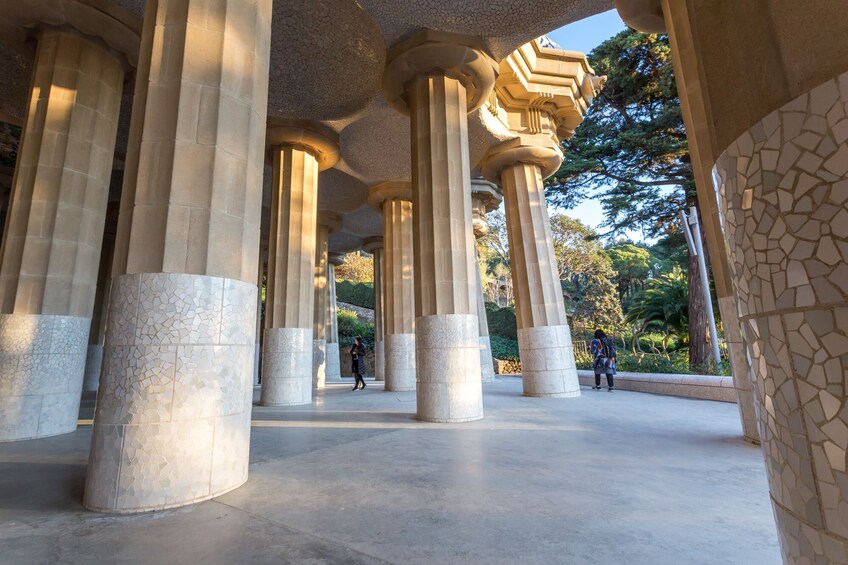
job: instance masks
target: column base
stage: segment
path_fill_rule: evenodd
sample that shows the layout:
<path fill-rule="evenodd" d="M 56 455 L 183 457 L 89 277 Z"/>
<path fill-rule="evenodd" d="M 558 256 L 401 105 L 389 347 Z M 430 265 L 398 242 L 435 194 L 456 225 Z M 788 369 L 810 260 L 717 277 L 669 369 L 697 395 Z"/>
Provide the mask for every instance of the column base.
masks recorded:
<path fill-rule="evenodd" d="M 483 418 L 482 387 L 480 369 L 478 321 L 476 315 L 451 314 L 420 317 L 416 321 L 417 412 L 417 418 L 421 421 L 455 423 L 473 421 Z"/>
<path fill-rule="evenodd" d="M 89 345 L 87 351 L 83 384 L 82 390 L 88 392 L 96 392 L 99 386 L 99 380 L 103 356 L 103 345 Z"/>
<path fill-rule="evenodd" d="M 84 374 L 91 318 L 52 315 L 2 314 L 0 318 L 0 442 L 40 438 L 69 433 L 76 429 Z"/>
<path fill-rule="evenodd" d="M 385 334 L 384 339 L 385 377 L 385 391 L 395 392 L 416 391 L 416 361 L 415 334 Z"/>
<path fill-rule="evenodd" d="M 522 370 L 523 392 L 524 396 L 541 397 L 580 397 L 580 387 L 577 375 L 570 330 L 566 324 L 559 326 L 543 326 L 519 329 L 518 334 L 519 349 Z"/>
<path fill-rule="evenodd" d="M 376 341 L 375 339 L 374 358 L 375 381 L 385 381 L 385 355 L 384 340 Z"/>
<path fill-rule="evenodd" d="M 98 394 L 83 504 L 87 509 L 104 512 L 135 513 L 187 505 L 214 497 L 238 487 L 247 480 L 255 346 L 256 286 L 241 281 L 200 275 L 154 273 L 124 275 L 113 280 L 101 385 Z"/>
<path fill-rule="evenodd" d="M 263 354 L 262 381 L 260 404 L 264 406 L 287 406 L 308 404 L 312 403 L 312 367 L 313 351 L 312 328 L 270 328 L 265 330 L 265 337 Z"/>
<path fill-rule="evenodd" d="M 312 383 L 314 388 L 324 388 L 326 383 L 326 340 L 312 340 L 313 345 L 312 348 L 313 353 L 312 370 Z"/>
<path fill-rule="evenodd" d="M 336 342 L 326 342 L 326 381 L 341 381 L 341 372 L 339 348 L 339 344 Z"/>
<path fill-rule="evenodd" d="M 481 335 L 479 338 L 480 362 L 481 366 L 481 377 L 483 382 L 492 382 L 495 380 L 495 376 L 492 351 L 491 348 L 490 337 L 487 335 Z"/>
<path fill-rule="evenodd" d="M 256 386 L 260 384 L 260 375 L 261 359 L 261 355 L 260 344 L 256 343 L 255 347 L 254 364 L 254 368 L 253 385 Z"/>

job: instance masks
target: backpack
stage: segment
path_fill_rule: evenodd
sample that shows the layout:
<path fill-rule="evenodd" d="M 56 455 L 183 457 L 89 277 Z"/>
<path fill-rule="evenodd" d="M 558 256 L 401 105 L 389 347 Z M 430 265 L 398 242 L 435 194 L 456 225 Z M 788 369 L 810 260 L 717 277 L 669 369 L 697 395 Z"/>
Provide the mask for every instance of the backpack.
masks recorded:
<path fill-rule="evenodd" d="M 616 347 L 614 341 L 608 337 L 603 338 L 605 339 L 600 340 L 606 357 L 614 359 L 616 358 Z"/>

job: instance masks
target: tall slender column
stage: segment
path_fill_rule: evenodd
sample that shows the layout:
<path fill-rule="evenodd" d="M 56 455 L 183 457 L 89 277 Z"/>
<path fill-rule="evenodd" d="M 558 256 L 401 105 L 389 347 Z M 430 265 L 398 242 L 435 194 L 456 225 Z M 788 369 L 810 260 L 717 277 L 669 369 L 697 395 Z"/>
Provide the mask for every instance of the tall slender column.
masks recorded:
<path fill-rule="evenodd" d="M 369 203 L 382 211 L 384 219 L 384 262 L 382 291 L 383 303 L 385 375 L 385 391 L 412 391 L 416 390 L 414 315 L 413 254 L 413 225 L 412 192 L 410 183 L 392 181 L 375 186 L 369 192 Z"/>
<path fill-rule="evenodd" d="M 345 255 L 338 253 L 329 253 L 328 277 L 329 301 L 327 328 L 326 363 L 326 381 L 339 381 L 341 377 L 340 354 L 338 338 L 337 305 L 335 274 L 335 266 L 343 264 L 345 259 Z"/>
<path fill-rule="evenodd" d="M 845 382 L 848 375 L 848 204 L 848 135 L 846 131 L 848 26 L 838 2 L 803 4 L 788 1 L 758 0 L 741 3 L 654 0 L 652 13 L 661 13 L 670 35 L 689 141 L 703 178 L 697 189 L 705 191 L 712 163 L 730 275 L 755 380 L 753 389 L 772 500 L 784 563 L 848 563 L 848 443 Z M 747 54 L 727 65 L 727 52 Z M 714 199 L 698 197 L 703 204 Z"/>
<path fill-rule="evenodd" d="M 503 199 L 502 193 L 496 184 L 481 178 L 473 178 L 471 182 L 472 224 L 475 237 L 479 239 L 488 233 L 488 226 L 486 220 L 486 213 L 498 208 Z M 477 289 L 476 293 L 479 324 L 479 344 L 482 382 L 488 382 L 494 381 L 495 377 L 493 360 L 486 313 L 479 259 L 475 244 L 475 260 Z"/>
<path fill-rule="evenodd" d="M 254 362 L 254 372 L 253 385 L 256 386 L 260 384 L 261 350 L 263 319 L 262 313 L 263 297 L 263 282 L 265 281 L 268 267 L 268 241 L 263 241 L 260 248 L 257 277 L 257 301 L 256 324 L 255 349 Z"/>
<path fill-rule="evenodd" d="M 313 327 L 315 288 L 315 262 L 317 243 L 317 196 L 319 171 L 332 167 L 338 159 L 338 138 L 335 133 L 317 124 L 300 123 L 269 128 L 269 141 L 274 147 L 274 170 L 268 284 L 266 294 L 266 326 L 263 353 L 261 404 L 269 406 L 309 404 L 312 398 L 313 372 Z"/>
<path fill-rule="evenodd" d="M 85 368 L 83 391 L 98 391 L 100 376 L 102 364 L 108 306 L 110 297 L 112 261 L 115 243 L 115 234 L 106 232 L 103 238 L 93 311 Z"/>
<path fill-rule="evenodd" d="M 28 109 L 14 178 L 0 260 L 0 441 L 45 437 L 70 432 L 76 429 L 101 248 L 124 73 L 121 62 L 101 46 L 68 31 L 44 31 L 38 39 Z"/>
<path fill-rule="evenodd" d="M 99 390 L 83 504 L 91 510 L 131 513 L 180 506 L 211 498 L 240 486 L 247 479 L 256 317 L 256 286 L 269 63 L 271 2 L 267 0 L 150 0 L 145 15 L 116 246 L 101 386 Z"/>
<path fill-rule="evenodd" d="M 384 297 L 383 293 L 384 281 L 384 268 L 383 237 L 374 237 L 367 240 L 363 246 L 363 250 L 373 255 L 374 275 L 374 305 L 375 331 L 374 335 L 375 381 L 385 381 L 385 375 L 384 323 Z"/>
<path fill-rule="evenodd" d="M 329 327 L 330 290 L 329 279 L 328 240 L 330 232 L 338 230 L 341 226 L 341 218 L 336 214 L 322 211 L 318 214 L 316 236 L 315 275 L 314 289 L 315 293 L 313 315 L 313 387 L 324 388 L 326 381 L 327 357 L 327 335 Z"/>
<path fill-rule="evenodd" d="M 474 293 L 476 289 L 470 198 L 470 173 L 467 122 L 467 113 L 480 107 L 490 95 L 495 76 L 495 64 L 482 46 L 467 38 L 426 30 L 390 49 L 383 84 L 386 100 L 397 109 L 411 116 L 413 207 L 413 232 L 416 318 L 415 322 L 418 418 L 425 421 L 456 422 L 475 420 L 483 417 L 477 309 Z"/>

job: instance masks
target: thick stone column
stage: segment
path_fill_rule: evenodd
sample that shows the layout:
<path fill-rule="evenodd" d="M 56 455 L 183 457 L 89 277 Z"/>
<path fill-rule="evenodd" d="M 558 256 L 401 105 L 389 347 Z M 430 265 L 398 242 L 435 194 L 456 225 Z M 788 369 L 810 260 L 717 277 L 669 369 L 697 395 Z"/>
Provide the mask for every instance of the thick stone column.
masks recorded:
<path fill-rule="evenodd" d="M 397 109 L 411 116 L 412 172 L 414 221 L 413 226 L 416 320 L 417 417 L 424 421 L 459 422 L 480 419 L 483 415 L 475 277 L 473 237 L 471 223 L 469 150 L 468 145 L 467 114 L 483 105 L 491 92 L 495 76 L 495 64 L 482 46 L 465 37 L 425 31 L 389 49 L 383 87 L 387 101 Z"/>
<path fill-rule="evenodd" d="M 846 131 L 848 28 L 841 2 L 825 1 L 811 5 L 782 0 L 754 0 L 742 3 L 653 0 L 650 13 L 662 15 L 670 37 L 693 164 L 702 173 L 698 191 L 706 190 L 712 163 L 732 284 L 743 335 L 753 367 L 755 404 L 760 420 L 759 428 L 784 563 L 847 563 L 848 559 L 848 505 L 846 389 L 848 341 L 848 231 L 848 135 Z M 746 53 L 727 65 L 727 53 Z M 702 203 L 715 200 L 698 195 Z"/>
<path fill-rule="evenodd" d="M 369 203 L 382 211 L 384 219 L 384 245 L 382 279 L 384 350 L 385 391 L 414 391 L 416 387 L 413 264 L 413 216 L 411 183 L 390 181 L 371 188 L 369 192 Z"/>
<path fill-rule="evenodd" d="M 327 357 L 327 336 L 329 327 L 330 293 L 328 249 L 328 239 L 331 232 L 338 230 L 341 226 L 341 219 L 338 215 L 328 212 L 319 212 L 317 220 L 315 260 L 313 324 L 313 387 L 324 388 L 326 381 Z"/>
<path fill-rule="evenodd" d="M 385 381 L 385 375 L 384 321 L 385 320 L 383 287 L 384 279 L 384 269 L 383 238 L 379 237 L 367 239 L 363 246 L 363 250 L 373 255 L 374 273 L 374 319 L 375 326 L 374 341 L 375 371 L 375 381 Z"/>
<path fill-rule="evenodd" d="M 528 396 L 571 397 L 580 395 L 570 331 L 566 317 L 550 226 L 550 222 L 545 203 L 543 179 L 557 170 L 562 156 L 556 148 L 523 144 L 517 140 L 496 147 L 487 157 L 485 168 L 488 178 L 495 178 L 496 170 L 503 188 L 516 308 L 524 394 Z"/>
<path fill-rule="evenodd" d="M 240 486 L 247 480 L 256 317 L 256 287 L 269 62 L 271 4 L 270 0 L 155 0 L 147 3 L 140 53 L 115 255 L 102 378 L 98 396 L 84 499 L 85 506 L 93 510 L 128 513 L 175 507 L 211 498 Z"/>
<path fill-rule="evenodd" d="M 473 178 L 471 182 L 472 225 L 475 237 L 479 239 L 488 233 L 488 227 L 485 214 L 498 208 L 503 199 L 502 193 L 496 184 L 481 178 Z M 495 378 L 494 367 L 486 313 L 479 259 L 475 244 L 475 258 L 477 289 L 477 306 L 479 325 L 479 344 L 482 382 L 492 382 Z"/>
<path fill-rule="evenodd" d="M 268 138 L 273 147 L 274 167 L 268 284 L 266 294 L 266 315 L 262 378 L 261 405 L 272 406 L 309 404 L 312 398 L 313 372 L 313 326 L 315 291 L 315 261 L 316 253 L 318 172 L 333 166 L 338 159 L 338 138 L 335 133 L 317 124 L 300 123 L 269 128 Z"/>
<path fill-rule="evenodd" d="M 337 306 L 336 284 L 335 277 L 335 267 L 344 263 L 345 259 L 345 255 L 340 253 L 329 253 L 328 276 L 329 302 L 327 327 L 326 364 L 326 380 L 340 381 L 341 377 L 340 356 L 338 337 Z"/>
<path fill-rule="evenodd" d="M 122 63 L 100 45 L 68 31 L 45 31 L 39 36 L 27 114 L 14 178 L 0 261 L 0 441 L 43 437 L 70 432 L 76 429 L 96 286 L 124 74 Z"/>
<path fill-rule="evenodd" d="M 104 233 L 101 252 L 91 326 L 88 345 L 83 386 L 84 391 L 98 391 L 101 370 L 109 301 L 110 299 L 112 267 L 115 243 L 115 233 Z"/>

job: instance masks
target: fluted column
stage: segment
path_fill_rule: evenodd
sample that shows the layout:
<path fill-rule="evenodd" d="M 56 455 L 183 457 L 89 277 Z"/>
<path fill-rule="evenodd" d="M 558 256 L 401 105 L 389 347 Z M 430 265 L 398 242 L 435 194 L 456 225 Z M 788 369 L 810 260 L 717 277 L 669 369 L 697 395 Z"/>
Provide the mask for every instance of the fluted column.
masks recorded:
<path fill-rule="evenodd" d="M 339 381 L 341 378 L 340 355 L 338 337 L 337 308 L 336 282 L 335 279 L 335 266 L 343 264 L 345 259 L 345 255 L 338 253 L 329 253 L 328 276 L 329 302 L 327 326 L 326 363 L 326 381 Z"/>
<path fill-rule="evenodd" d="M 472 225 L 475 237 L 479 239 L 488 233 L 488 226 L 486 220 L 487 213 L 498 208 L 503 199 L 500 189 L 493 183 L 481 178 L 473 178 L 471 182 Z M 479 258 L 477 254 L 477 249 L 475 244 L 475 259 L 477 288 L 476 293 L 477 307 L 479 326 L 479 344 L 482 382 L 488 382 L 494 381 L 495 377 L 493 359 L 483 292 Z"/>
<path fill-rule="evenodd" d="M 14 178 L 0 259 L 0 442 L 49 436 L 75 431 L 83 381 L 104 227 L 124 72 L 122 65 L 105 47 L 67 31 L 44 31 L 38 38 L 28 108 Z"/>
<path fill-rule="evenodd" d="M 115 242 L 115 233 L 104 233 L 101 252 L 90 333 L 85 366 L 85 372 L 83 386 L 84 391 L 98 391 L 103 356 L 103 350 L 106 328 L 106 322 L 110 297 L 112 264 Z"/>
<path fill-rule="evenodd" d="M 416 319 L 415 323 L 418 418 L 426 421 L 459 422 L 483 418 L 477 309 L 474 293 L 476 289 L 469 185 L 470 175 L 467 114 L 483 105 L 491 92 L 495 76 L 495 64 L 482 46 L 465 37 L 425 31 L 391 48 L 382 86 L 388 103 L 411 117 L 413 207 L 413 231 Z"/>
<path fill-rule="evenodd" d="M 385 381 L 384 319 L 384 297 L 383 293 L 384 269 L 383 239 L 379 236 L 367 239 L 363 246 L 363 250 L 373 255 L 374 275 L 374 320 L 375 325 L 374 340 L 375 372 L 375 381 Z"/>
<path fill-rule="evenodd" d="M 271 0 L 151 0 L 146 4 L 116 245 L 101 386 L 99 390 L 83 504 L 91 510 L 132 513 L 180 506 L 211 498 L 240 486 L 247 479 L 256 319 L 256 284 L 268 82 Z"/>
<path fill-rule="evenodd" d="M 332 131 L 315 124 L 297 124 L 270 128 L 268 135 L 274 157 L 274 171 L 268 280 L 266 295 L 265 339 L 263 345 L 263 360 L 261 404 L 271 406 L 307 404 L 312 401 L 313 369 L 313 332 L 315 289 L 315 263 L 317 244 L 317 196 L 319 171 L 332 167 L 338 159 L 338 138 Z"/>
<path fill-rule="evenodd" d="M 412 391 L 416 390 L 414 314 L 413 255 L 413 217 L 411 184 L 407 182 L 386 182 L 372 188 L 369 192 L 369 203 L 382 210 L 384 221 L 384 245 L 382 286 L 383 312 L 385 391 Z"/>
<path fill-rule="evenodd" d="M 341 218 L 335 214 L 327 212 L 320 212 L 317 219 L 314 286 L 313 331 L 313 388 L 324 388 L 326 381 L 327 357 L 327 337 L 329 326 L 330 292 L 328 250 L 329 234 L 341 228 Z"/>

